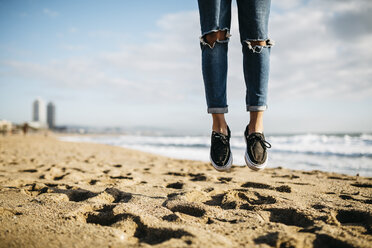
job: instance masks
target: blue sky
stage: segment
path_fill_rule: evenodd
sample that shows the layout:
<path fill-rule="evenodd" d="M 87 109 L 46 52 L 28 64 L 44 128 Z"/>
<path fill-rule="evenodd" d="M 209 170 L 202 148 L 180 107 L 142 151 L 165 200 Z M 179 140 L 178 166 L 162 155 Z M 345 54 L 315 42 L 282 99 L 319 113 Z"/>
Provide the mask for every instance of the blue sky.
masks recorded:
<path fill-rule="evenodd" d="M 37 97 L 54 102 L 57 108 L 57 125 L 76 124 L 96 126 L 116 126 L 131 127 L 142 126 L 209 133 L 211 122 L 207 114 L 200 66 L 199 27 L 197 1 L 13 1 L 0 1 L 0 118 L 18 122 L 31 120 L 31 103 Z M 269 27 L 270 37 L 277 42 L 272 51 L 271 70 L 269 86 L 269 108 L 265 114 L 265 131 L 274 133 L 281 132 L 372 132 L 372 117 L 370 109 L 372 105 L 372 47 L 371 16 L 372 4 L 368 0 L 312 1 L 281 0 L 273 2 Z M 248 121 L 248 115 L 244 110 L 244 86 L 236 11 L 233 7 L 232 36 L 229 46 L 229 63 L 228 94 L 229 112 L 227 119 L 233 131 L 242 131 Z"/>

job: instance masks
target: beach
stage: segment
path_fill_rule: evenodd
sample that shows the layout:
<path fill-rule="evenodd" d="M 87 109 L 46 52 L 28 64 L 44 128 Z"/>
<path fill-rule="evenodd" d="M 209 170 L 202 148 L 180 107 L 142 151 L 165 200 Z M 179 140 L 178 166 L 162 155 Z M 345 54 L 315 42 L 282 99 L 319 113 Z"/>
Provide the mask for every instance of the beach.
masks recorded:
<path fill-rule="evenodd" d="M 372 178 L 318 171 L 291 170 L 280 167 L 273 167 L 255 173 L 246 167 L 234 166 L 230 172 L 216 172 L 208 162 L 172 158 L 109 145 L 60 141 L 56 135 L 50 133 L 46 136 L 37 134 L 25 136 L 19 135 L 0 137 L 0 247 L 197 247 L 372 247 Z"/>

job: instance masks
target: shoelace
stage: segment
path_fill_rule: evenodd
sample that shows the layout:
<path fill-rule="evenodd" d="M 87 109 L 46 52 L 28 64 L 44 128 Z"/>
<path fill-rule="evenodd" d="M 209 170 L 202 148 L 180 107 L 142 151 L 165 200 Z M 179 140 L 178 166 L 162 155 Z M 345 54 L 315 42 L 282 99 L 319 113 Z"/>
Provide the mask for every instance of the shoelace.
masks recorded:
<path fill-rule="evenodd" d="M 228 137 L 224 135 L 216 134 L 215 133 L 214 137 L 219 139 L 224 145 L 228 144 Z"/>
<path fill-rule="evenodd" d="M 271 148 L 271 144 L 262 138 L 262 136 L 255 134 L 253 135 L 249 135 L 247 138 L 248 143 L 249 141 L 254 139 L 256 141 L 261 142 L 259 143 L 263 146 L 261 147 Z"/>

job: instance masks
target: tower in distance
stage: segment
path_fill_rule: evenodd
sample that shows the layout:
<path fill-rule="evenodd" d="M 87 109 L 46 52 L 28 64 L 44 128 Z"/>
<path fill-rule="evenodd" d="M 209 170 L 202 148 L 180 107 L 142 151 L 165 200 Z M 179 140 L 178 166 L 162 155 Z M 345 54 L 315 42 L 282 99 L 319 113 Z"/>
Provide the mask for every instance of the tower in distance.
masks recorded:
<path fill-rule="evenodd" d="M 51 102 L 50 101 L 47 105 L 47 123 L 49 128 L 52 129 L 55 127 L 55 105 Z"/>

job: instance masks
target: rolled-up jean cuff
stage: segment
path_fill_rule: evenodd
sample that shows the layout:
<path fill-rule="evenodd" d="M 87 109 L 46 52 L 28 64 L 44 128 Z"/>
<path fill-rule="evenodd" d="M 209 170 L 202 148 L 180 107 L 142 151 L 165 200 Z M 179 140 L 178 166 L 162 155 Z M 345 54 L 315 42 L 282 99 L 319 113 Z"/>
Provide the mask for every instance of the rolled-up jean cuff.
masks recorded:
<path fill-rule="evenodd" d="M 267 109 L 267 105 L 259 106 L 248 106 L 247 104 L 246 109 L 248 111 L 265 111 Z"/>
<path fill-rule="evenodd" d="M 209 108 L 207 109 L 208 113 L 213 114 L 217 114 L 228 113 L 228 107 L 223 107 L 225 108 Z"/>

